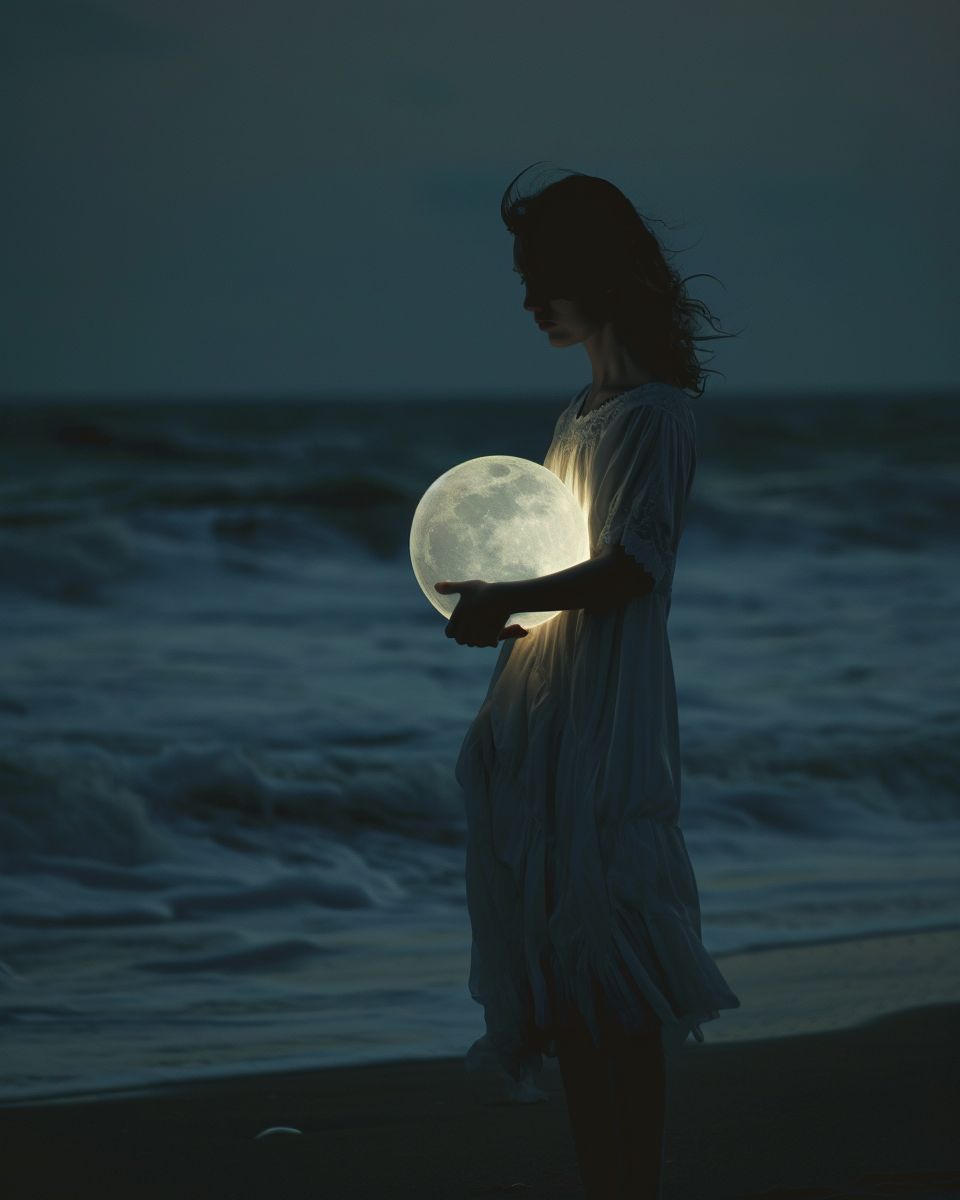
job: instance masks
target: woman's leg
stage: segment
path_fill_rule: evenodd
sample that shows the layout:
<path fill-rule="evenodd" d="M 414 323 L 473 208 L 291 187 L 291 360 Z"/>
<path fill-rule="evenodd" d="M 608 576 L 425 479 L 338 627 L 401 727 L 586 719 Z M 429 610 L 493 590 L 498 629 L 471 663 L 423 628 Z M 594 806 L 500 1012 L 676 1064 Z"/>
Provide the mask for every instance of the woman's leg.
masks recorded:
<path fill-rule="evenodd" d="M 647 1032 L 625 1031 L 607 1009 L 602 996 L 594 990 L 603 1040 L 597 1048 L 581 1015 L 575 1012 L 573 1026 L 557 1035 L 557 1050 L 581 1177 L 588 1200 L 659 1200 L 665 1147 L 666 1063 L 660 1027 Z"/>
<path fill-rule="evenodd" d="M 619 1200 L 618 1157 L 621 1137 L 606 1054 L 594 1045 L 585 1023 L 582 1027 L 557 1033 L 557 1056 L 563 1082 L 571 1128 L 575 1145 L 580 1174 L 587 1200 Z"/>
<path fill-rule="evenodd" d="M 622 1167 L 626 1183 L 625 1200 L 660 1200 L 661 1179 L 665 1147 L 666 1063 L 660 1029 L 650 1032 L 621 1032 L 619 1047 L 612 1050 L 611 1059 L 615 1105 L 621 1120 Z"/>

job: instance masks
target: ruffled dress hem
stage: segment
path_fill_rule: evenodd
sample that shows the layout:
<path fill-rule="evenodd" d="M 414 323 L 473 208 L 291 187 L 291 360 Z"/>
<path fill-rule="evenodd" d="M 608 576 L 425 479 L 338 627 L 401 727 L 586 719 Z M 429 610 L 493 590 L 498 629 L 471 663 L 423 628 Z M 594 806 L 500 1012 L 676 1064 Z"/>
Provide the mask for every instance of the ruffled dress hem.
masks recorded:
<path fill-rule="evenodd" d="M 674 912 L 640 913 L 618 914 L 613 955 L 602 959 L 590 953 L 584 937 L 565 969 L 558 954 L 550 950 L 541 972 L 532 974 L 530 999 L 534 1015 L 526 1022 L 527 1036 L 518 1038 L 514 1029 L 500 1034 L 491 1029 L 471 1045 L 463 1059 L 466 1072 L 498 1082 L 503 1103 L 534 1103 L 547 1097 L 538 1084 L 543 1068 L 543 1057 L 557 1058 L 557 1034 L 585 1022 L 595 1046 L 620 1033 L 661 1031 L 666 1050 L 673 1051 L 692 1034 L 699 1044 L 705 1040 L 701 1025 L 720 1016 L 720 1010 L 740 1008 L 740 1000 L 729 988 L 699 938 Z M 660 963 L 688 963 L 687 978 L 668 980 Z M 487 1003 L 487 1013 L 503 1010 Z M 484 998 L 474 994 L 474 999 L 484 1004 Z"/>

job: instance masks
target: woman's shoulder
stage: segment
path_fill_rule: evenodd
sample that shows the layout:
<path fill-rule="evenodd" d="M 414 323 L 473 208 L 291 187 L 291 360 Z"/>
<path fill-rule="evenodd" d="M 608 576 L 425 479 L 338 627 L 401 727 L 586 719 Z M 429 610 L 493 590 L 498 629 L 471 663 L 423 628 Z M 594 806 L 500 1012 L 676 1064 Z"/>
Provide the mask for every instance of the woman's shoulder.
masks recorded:
<path fill-rule="evenodd" d="M 689 434 L 695 437 L 696 431 L 695 417 L 689 396 L 681 387 L 662 381 L 657 380 L 623 395 L 618 411 L 612 415 L 626 421 L 641 419 L 653 412 L 667 414 L 678 421 Z"/>
<path fill-rule="evenodd" d="M 577 415 L 589 387 L 582 388 L 569 402 L 557 417 L 552 445 L 562 447 L 572 444 L 608 444 L 630 438 L 630 425 L 645 421 L 653 413 L 659 418 L 676 420 L 695 442 L 696 438 L 695 420 L 688 396 L 682 388 L 659 380 L 656 380 L 620 394 L 582 416 Z"/>

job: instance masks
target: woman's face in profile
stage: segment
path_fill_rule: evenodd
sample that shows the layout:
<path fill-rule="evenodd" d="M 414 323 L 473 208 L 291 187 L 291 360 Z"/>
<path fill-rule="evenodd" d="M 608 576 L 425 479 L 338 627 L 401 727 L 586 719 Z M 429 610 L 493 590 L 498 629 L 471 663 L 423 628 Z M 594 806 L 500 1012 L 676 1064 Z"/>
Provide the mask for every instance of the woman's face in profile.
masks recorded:
<path fill-rule="evenodd" d="M 561 293 L 572 290 L 559 281 L 559 275 L 552 279 L 549 271 L 530 270 L 530 278 L 526 272 L 521 246 L 515 237 L 514 244 L 514 270 L 519 276 L 523 289 L 523 307 L 539 322 L 546 323 L 541 327 L 552 345 L 566 345 L 579 343 L 596 331 L 599 326 L 594 322 L 590 322 L 575 299 L 564 297 Z"/>

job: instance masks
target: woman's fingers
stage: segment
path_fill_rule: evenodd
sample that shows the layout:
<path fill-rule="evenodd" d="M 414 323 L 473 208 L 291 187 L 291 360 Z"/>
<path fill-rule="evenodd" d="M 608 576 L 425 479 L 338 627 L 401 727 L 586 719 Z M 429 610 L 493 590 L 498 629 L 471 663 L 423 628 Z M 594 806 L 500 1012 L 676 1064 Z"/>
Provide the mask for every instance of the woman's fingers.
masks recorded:
<path fill-rule="evenodd" d="M 482 580 L 463 581 L 435 581 L 435 589 L 440 592 L 460 593 L 460 599 L 445 629 L 446 636 L 453 638 L 460 644 L 475 646 L 496 646 L 499 641 L 507 637 L 525 637 L 528 631 L 516 624 L 501 629 L 494 639 L 493 630 L 508 616 L 498 604 L 489 598 L 489 585 Z"/>

